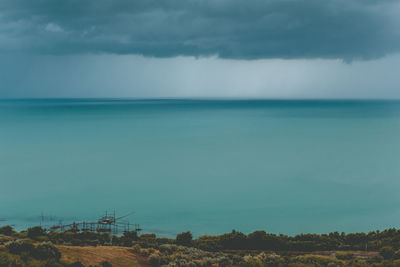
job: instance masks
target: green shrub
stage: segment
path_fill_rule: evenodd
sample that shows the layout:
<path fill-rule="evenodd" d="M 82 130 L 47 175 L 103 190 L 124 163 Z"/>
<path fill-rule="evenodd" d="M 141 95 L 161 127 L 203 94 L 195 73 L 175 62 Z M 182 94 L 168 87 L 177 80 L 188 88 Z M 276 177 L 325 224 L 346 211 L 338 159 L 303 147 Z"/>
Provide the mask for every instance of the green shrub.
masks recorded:
<path fill-rule="evenodd" d="M 354 253 L 348 252 L 337 252 L 336 254 L 336 258 L 342 260 L 348 260 L 352 259 L 354 255 L 352 254 Z"/>
<path fill-rule="evenodd" d="M 41 267 L 64 267 L 66 266 L 58 262 L 53 259 L 50 260 L 42 261 L 38 264 L 38 267 L 40 266 Z M 30 262 L 27 265 L 30 267 L 31 267 Z"/>
<path fill-rule="evenodd" d="M 154 234 L 142 234 L 139 238 L 138 243 L 142 248 L 157 247 L 158 247 L 158 244 L 156 239 L 156 235 Z"/>
<path fill-rule="evenodd" d="M 306 266 L 322 266 L 328 266 L 328 264 L 332 265 L 334 264 L 337 266 L 342 266 L 341 261 L 338 260 L 331 257 L 326 256 L 310 255 L 304 255 L 302 256 L 298 256 L 290 259 L 291 264 L 292 263 L 301 264 L 306 264 Z"/>
<path fill-rule="evenodd" d="M 165 238 L 157 238 L 156 240 L 158 244 L 158 245 L 167 244 L 173 244 L 177 243 L 175 241 L 175 239 Z"/>
<path fill-rule="evenodd" d="M 222 248 L 220 240 L 221 239 L 217 236 L 201 236 L 195 240 L 194 241 L 194 246 L 200 249 L 207 251 L 220 251 Z"/>
<path fill-rule="evenodd" d="M 400 250 L 398 250 L 394 253 L 393 258 L 396 259 L 400 259 Z"/>
<path fill-rule="evenodd" d="M 59 251 L 52 243 L 48 242 L 49 243 L 44 243 L 40 244 L 34 249 L 33 256 L 38 259 L 42 260 L 53 259 L 57 261 L 61 258 L 61 254 Z"/>
<path fill-rule="evenodd" d="M 233 230 L 231 231 L 233 232 L 226 234 L 224 234 L 220 236 L 220 242 L 223 248 L 226 249 L 244 249 L 246 248 L 247 240 L 247 236 L 244 234 L 240 232 Z"/>
<path fill-rule="evenodd" d="M 146 257 L 150 255 L 150 253 L 148 249 L 142 249 L 141 251 L 141 255 Z"/>
<path fill-rule="evenodd" d="M 160 246 L 159 249 L 162 252 L 164 252 L 168 254 L 171 254 L 176 251 L 177 247 L 176 245 L 164 244 Z"/>
<path fill-rule="evenodd" d="M 386 246 L 384 247 L 383 247 L 379 250 L 379 254 L 385 259 L 389 259 L 393 258 L 393 257 L 395 253 L 392 247 Z"/>
<path fill-rule="evenodd" d="M 137 231 L 126 231 L 123 233 L 123 237 L 132 241 L 134 241 L 138 240 L 138 236 Z"/>
<path fill-rule="evenodd" d="M 13 254 L 20 254 L 24 252 L 26 252 L 31 255 L 34 249 L 34 246 L 30 241 L 26 240 L 16 240 L 14 241 L 7 242 L 5 246 L 9 251 L 9 252 Z"/>
<path fill-rule="evenodd" d="M 150 255 L 148 260 L 149 260 L 150 265 L 154 267 L 156 267 L 160 266 L 160 256 L 158 254 L 154 254 L 154 253 Z"/>
<path fill-rule="evenodd" d="M 72 263 L 67 266 L 69 267 L 85 267 L 81 262 L 77 261 L 77 262 Z"/>
<path fill-rule="evenodd" d="M 139 244 L 135 244 L 132 248 L 133 252 L 138 253 L 140 253 L 140 250 L 141 248 Z"/>
<path fill-rule="evenodd" d="M 106 261 L 102 261 L 99 265 L 99 267 L 112 267 L 112 264 Z"/>
<path fill-rule="evenodd" d="M 0 252 L 0 265 L 1 267 L 16 266 L 23 266 L 23 262 L 22 261 L 18 256 L 5 252 Z"/>
<path fill-rule="evenodd" d="M 37 227 L 28 228 L 27 234 L 27 238 L 28 237 L 32 239 L 36 239 L 37 237 L 42 236 L 46 234 L 44 229 L 40 226 L 35 226 Z"/>
<path fill-rule="evenodd" d="M 193 237 L 190 231 L 186 232 L 184 232 L 177 235 L 176 238 L 176 243 L 179 245 L 187 246 L 191 246 L 192 244 L 192 239 Z"/>
<path fill-rule="evenodd" d="M 156 237 L 157 236 L 153 233 L 146 233 L 141 235 L 140 234 L 140 239 L 155 239 Z"/>
<path fill-rule="evenodd" d="M 2 226 L 4 227 L 0 227 L 0 234 L 2 235 L 11 236 L 13 233 L 14 232 L 12 227 L 10 226 Z"/>

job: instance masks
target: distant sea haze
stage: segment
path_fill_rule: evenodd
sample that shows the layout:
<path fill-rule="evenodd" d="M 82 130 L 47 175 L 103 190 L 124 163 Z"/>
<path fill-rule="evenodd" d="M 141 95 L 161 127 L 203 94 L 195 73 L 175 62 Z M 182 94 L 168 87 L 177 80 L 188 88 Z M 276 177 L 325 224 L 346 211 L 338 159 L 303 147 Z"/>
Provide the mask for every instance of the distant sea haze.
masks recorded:
<path fill-rule="evenodd" d="M 142 100 L 68 99 L 53 100 L 0 100 L 0 218 L 7 219 L 0 224 L 13 224 L 19 229 L 39 223 L 41 213 L 63 221 L 94 220 L 108 210 L 121 215 L 133 211 L 134 215 L 129 218 L 132 223 L 139 223 L 145 232 L 155 232 L 162 236 L 172 236 L 180 232 L 190 230 L 196 235 L 229 232 L 234 229 L 247 233 L 259 229 L 275 233 L 329 232 L 333 231 L 356 232 L 400 226 L 400 101 L 306 101 Z M 41 222 L 45 226 L 54 222 Z"/>

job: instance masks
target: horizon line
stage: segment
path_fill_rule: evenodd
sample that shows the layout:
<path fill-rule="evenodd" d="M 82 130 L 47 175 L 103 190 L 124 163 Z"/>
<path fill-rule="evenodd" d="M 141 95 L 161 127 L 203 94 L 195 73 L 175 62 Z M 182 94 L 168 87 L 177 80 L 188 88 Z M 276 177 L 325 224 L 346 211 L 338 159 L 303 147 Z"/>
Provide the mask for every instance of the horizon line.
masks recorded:
<path fill-rule="evenodd" d="M 313 98 L 264 98 L 242 97 L 0 97 L 0 101 L 14 100 L 18 101 L 19 100 L 107 100 L 111 101 L 138 100 L 138 101 L 143 100 L 143 101 L 150 100 L 168 100 L 175 101 L 173 100 L 188 101 L 358 101 L 363 102 L 382 101 L 395 102 L 400 101 L 400 98 L 317 98 L 319 97 Z"/>

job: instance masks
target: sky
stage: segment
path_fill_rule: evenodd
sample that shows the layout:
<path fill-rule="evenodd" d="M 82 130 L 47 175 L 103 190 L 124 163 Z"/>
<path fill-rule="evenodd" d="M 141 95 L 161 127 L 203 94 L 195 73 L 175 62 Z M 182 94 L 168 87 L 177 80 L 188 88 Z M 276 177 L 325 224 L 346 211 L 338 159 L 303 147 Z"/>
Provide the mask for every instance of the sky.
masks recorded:
<path fill-rule="evenodd" d="M 396 99 L 400 97 L 400 1 L 394 0 L 151 0 L 0 0 L 0 98 L 92 97 L 175 98 L 338 98 Z"/>

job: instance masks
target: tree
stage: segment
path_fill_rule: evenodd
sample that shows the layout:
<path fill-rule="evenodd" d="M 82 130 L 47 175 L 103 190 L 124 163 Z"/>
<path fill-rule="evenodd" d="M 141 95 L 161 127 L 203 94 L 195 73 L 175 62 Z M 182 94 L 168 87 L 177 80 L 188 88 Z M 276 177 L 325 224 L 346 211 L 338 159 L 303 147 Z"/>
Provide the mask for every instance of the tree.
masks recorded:
<path fill-rule="evenodd" d="M 252 249 L 265 249 L 267 237 L 267 235 L 265 231 L 256 231 L 254 232 L 249 234 L 248 237 L 249 248 Z"/>
<path fill-rule="evenodd" d="M 61 258 L 61 254 L 58 249 L 52 243 L 48 242 L 47 243 L 43 243 L 38 245 L 35 249 L 33 254 L 35 254 L 33 256 L 38 259 L 43 260 L 53 259 L 57 261 Z"/>
<path fill-rule="evenodd" d="M 160 262 L 161 260 L 159 255 L 158 254 L 154 254 L 154 253 L 150 255 L 149 258 L 149 262 L 151 266 L 156 267 L 160 266 Z"/>
<path fill-rule="evenodd" d="M 240 232 L 233 230 L 232 231 L 232 232 L 228 234 L 225 234 L 220 237 L 221 239 L 221 245 L 222 245 L 224 249 L 242 249 L 244 248 L 243 245 L 246 244 L 247 238 L 248 237 L 244 234 Z"/>
<path fill-rule="evenodd" d="M 45 235 L 45 230 L 40 226 L 35 226 L 37 227 L 28 228 L 27 235 L 30 238 L 35 239 L 36 237 Z"/>
<path fill-rule="evenodd" d="M 27 254 L 32 254 L 33 251 L 35 247 L 34 246 L 30 241 L 24 240 L 16 240 L 8 242 L 5 246 L 9 251 L 9 252 L 13 254 L 20 254 L 24 252 L 29 253 Z"/>
<path fill-rule="evenodd" d="M 13 228 L 10 226 L 2 226 L 4 227 L 0 227 L 0 234 L 8 236 L 11 236 L 13 233 Z"/>
<path fill-rule="evenodd" d="M 193 245 L 192 244 L 192 239 L 193 237 L 190 231 L 186 231 L 188 232 L 183 232 L 177 235 L 176 237 L 176 241 L 178 245 L 189 246 Z"/>
<path fill-rule="evenodd" d="M 395 252 L 394 251 L 392 247 L 386 246 L 384 247 L 382 247 L 379 251 L 380 255 L 385 259 L 391 259 L 394 255 Z"/>
<path fill-rule="evenodd" d="M 136 241 L 138 240 L 138 236 L 137 231 L 126 231 L 123 233 L 123 237 L 127 239 L 132 241 Z"/>

